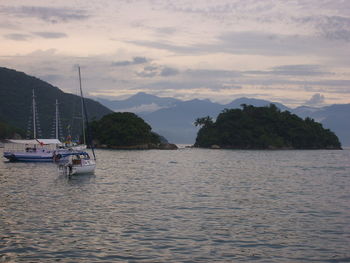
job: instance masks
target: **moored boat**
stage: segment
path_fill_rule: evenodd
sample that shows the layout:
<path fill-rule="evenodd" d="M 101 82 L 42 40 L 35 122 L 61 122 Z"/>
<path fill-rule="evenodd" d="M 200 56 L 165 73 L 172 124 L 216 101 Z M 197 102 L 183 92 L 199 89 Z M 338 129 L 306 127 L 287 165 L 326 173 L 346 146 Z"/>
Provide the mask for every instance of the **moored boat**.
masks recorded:
<path fill-rule="evenodd" d="M 83 128 L 84 143 L 87 142 L 91 149 L 93 154 L 94 159 L 91 159 L 88 153 L 84 151 L 80 153 L 73 153 L 68 156 L 68 158 L 63 158 L 58 164 L 59 170 L 63 171 L 68 176 L 81 174 L 94 173 L 96 166 L 96 158 L 91 138 L 89 131 L 89 126 L 86 107 L 82 90 L 81 79 L 80 67 L 78 67 L 79 76 L 80 92 L 82 105 L 83 119 L 83 127 L 85 127 L 85 121 L 87 128 L 87 134 L 85 134 L 85 128 Z"/>
<path fill-rule="evenodd" d="M 5 143 L 5 147 L 3 155 L 5 158 L 12 162 L 52 162 L 53 156 L 57 150 L 57 147 L 62 144 L 59 140 L 53 139 L 35 139 L 31 140 L 9 140 Z"/>
<path fill-rule="evenodd" d="M 86 152 L 82 152 L 78 153 L 72 153 L 71 155 L 64 158 L 60 160 L 59 165 L 59 170 L 63 172 L 64 174 L 69 176 L 74 175 L 94 173 L 96 167 L 96 163 L 95 160 L 91 159 L 88 153 Z"/>
<path fill-rule="evenodd" d="M 11 162 L 52 162 L 58 156 L 63 157 L 68 155 L 72 153 L 78 153 L 85 149 L 86 149 L 86 144 L 81 145 L 73 144 L 71 141 L 69 144 L 63 143 L 59 140 L 59 126 L 62 127 L 59 123 L 58 101 L 56 99 L 55 127 L 55 139 L 40 139 L 36 137 L 41 134 L 37 110 L 36 97 L 33 89 L 32 98 L 32 115 L 31 119 L 32 123 L 32 131 L 27 131 L 27 137 L 31 134 L 33 139 L 21 140 L 7 140 L 4 144 L 4 151 L 3 156 Z"/>
<path fill-rule="evenodd" d="M 72 154 L 81 152 L 81 149 L 69 148 L 65 147 L 59 140 L 55 139 L 35 139 L 31 140 L 6 140 L 5 145 L 3 156 L 11 162 L 49 162 L 56 161 L 56 157 L 62 158 L 68 156 Z"/>

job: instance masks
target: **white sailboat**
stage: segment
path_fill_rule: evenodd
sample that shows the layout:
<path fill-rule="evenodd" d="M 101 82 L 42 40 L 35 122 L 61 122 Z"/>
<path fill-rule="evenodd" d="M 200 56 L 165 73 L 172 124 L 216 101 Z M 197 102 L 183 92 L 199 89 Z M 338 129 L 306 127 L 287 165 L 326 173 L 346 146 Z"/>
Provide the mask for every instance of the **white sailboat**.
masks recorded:
<path fill-rule="evenodd" d="M 68 176 L 81 174 L 94 173 L 96 166 L 96 158 L 93 145 L 87 128 L 87 134 L 85 134 L 85 121 L 88 127 L 89 127 L 85 102 L 82 89 L 81 80 L 81 75 L 80 68 L 78 65 L 79 78 L 80 92 L 82 105 L 83 119 L 83 131 L 84 143 L 90 144 L 93 155 L 94 158 L 92 160 L 87 152 L 73 153 L 67 158 L 61 161 L 59 165 L 59 170 L 63 171 Z"/>
<path fill-rule="evenodd" d="M 86 149 L 86 145 L 80 146 L 82 145 L 73 146 L 75 145 L 64 145 L 59 139 L 59 119 L 58 102 L 56 99 L 55 126 L 55 139 L 40 139 L 40 129 L 39 120 L 37 112 L 36 95 L 33 88 L 32 95 L 32 125 L 33 131 L 28 130 L 28 137 L 32 131 L 32 134 L 33 139 L 21 140 L 7 140 L 4 151 L 3 156 L 11 162 L 50 162 L 55 161 L 60 158 L 71 155 L 73 153 L 78 153 L 85 149 Z"/>
<path fill-rule="evenodd" d="M 41 139 L 37 138 L 38 133 L 40 134 L 40 128 L 37 113 L 36 96 L 33 88 L 32 95 L 32 126 L 33 128 L 32 133 L 33 139 L 29 140 L 8 140 L 5 145 L 5 149 L 3 155 L 7 159 L 11 162 L 52 162 L 56 149 L 62 146 L 62 143 L 57 139 Z"/>

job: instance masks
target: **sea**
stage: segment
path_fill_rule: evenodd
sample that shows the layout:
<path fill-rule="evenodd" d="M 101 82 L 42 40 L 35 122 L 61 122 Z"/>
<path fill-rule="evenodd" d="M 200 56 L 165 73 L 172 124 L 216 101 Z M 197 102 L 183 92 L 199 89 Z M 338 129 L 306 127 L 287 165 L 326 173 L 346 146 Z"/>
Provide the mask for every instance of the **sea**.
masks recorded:
<path fill-rule="evenodd" d="M 97 166 L 95 174 L 68 177 L 60 173 L 53 163 L 7 163 L 3 157 L 0 163 L 0 262 L 350 262 L 350 149 L 338 150 L 213 150 L 182 147 L 178 150 L 133 150 L 97 150 Z"/>

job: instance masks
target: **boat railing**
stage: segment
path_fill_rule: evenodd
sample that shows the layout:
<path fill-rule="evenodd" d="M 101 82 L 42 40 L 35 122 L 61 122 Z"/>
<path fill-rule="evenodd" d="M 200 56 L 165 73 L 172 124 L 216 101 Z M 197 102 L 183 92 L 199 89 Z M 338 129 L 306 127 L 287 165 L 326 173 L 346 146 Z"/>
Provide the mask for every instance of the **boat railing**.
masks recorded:
<path fill-rule="evenodd" d="M 57 148 L 56 147 L 55 145 L 49 145 L 31 144 L 12 143 L 4 143 L 4 151 L 7 152 L 16 152 L 14 151 L 23 152 L 31 152 L 47 150 L 49 151 L 53 151 Z"/>

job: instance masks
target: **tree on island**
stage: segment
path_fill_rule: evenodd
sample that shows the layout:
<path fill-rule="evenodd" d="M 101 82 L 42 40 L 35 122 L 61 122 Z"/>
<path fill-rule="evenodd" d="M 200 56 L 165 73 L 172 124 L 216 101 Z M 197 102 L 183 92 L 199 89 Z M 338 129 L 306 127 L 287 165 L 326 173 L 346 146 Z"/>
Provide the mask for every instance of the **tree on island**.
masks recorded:
<path fill-rule="evenodd" d="M 241 109 L 226 109 L 219 114 L 215 122 L 209 117 L 199 118 L 194 122 L 201 127 L 197 135 L 195 146 L 200 147 L 210 147 L 215 144 L 222 148 L 237 149 L 341 149 L 341 145 L 337 136 L 329 130 L 323 128 L 321 124 L 316 122 L 312 119 L 308 118 L 304 120 L 288 111 L 281 112 L 273 103 L 266 107 L 257 107 L 243 104 Z"/>
<path fill-rule="evenodd" d="M 159 144 L 161 140 L 160 136 L 155 133 L 151 131 L 151 126 L 147 124 L 144 120 L 133 113 L 125 112 L 120 112 L 116 113 L 112 113 L 104 116 L 98 121 L 93 121 L 91 124 L 91 128 L 93 135 L 94 139 L 98 142 L 99 145 L 106 145 L 107 147 L 120 146 L 129 146 L 149 144 Z"/>

